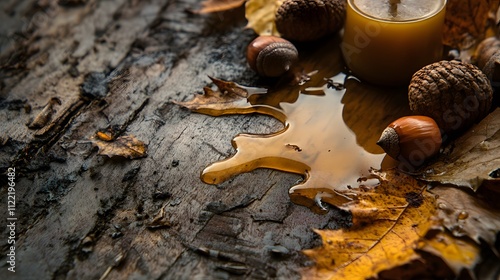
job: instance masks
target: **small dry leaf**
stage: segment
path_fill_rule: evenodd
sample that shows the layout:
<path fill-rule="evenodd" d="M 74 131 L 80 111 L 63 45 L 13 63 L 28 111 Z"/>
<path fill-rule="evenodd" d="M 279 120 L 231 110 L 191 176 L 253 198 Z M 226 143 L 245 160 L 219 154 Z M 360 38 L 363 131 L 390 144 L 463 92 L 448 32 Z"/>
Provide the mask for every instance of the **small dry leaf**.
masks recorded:
<path fill-rule="evenodd" d="M 105 155 L 109 157 L 115 157 L 113 156 L 123 157 L 131 159 L 135 159 L 140 158 L 147 156 L 147 146 L 141 141 L 131 135 L 121 136 L 111 141 L 101 139 L 99 136 L 93 138 L 92 141 L 99 149 L 98 154 L 101 155 Z"/>
<path fill-rule="evenodd" d="M 255 110 L 247 99 L 250 95 L 257 94 L 262 94 L 267 92 L 267 90 L 262 88 L 258 89 L 245 87 L 232 82 L 225 81 L 215 78 L 209 77 L 217 87 L 219 89 L 215 91 L 208 87 L 204 87 L 204 94 L 195 96 L 192 100 L 185 102 L 178 102 L 174 101 L 174 103 L 182 106 L 190 110 L 201 113 L 210 114 L 216 116 L 233 113 L 240 113 L 245 110 L 249 112 L 255 112 Z"/>
<path fill-rule="evenodd" d="M 280 7 L 284 0 L 248 0 L 245 7 L 245 16 L 248 21 L 247 28 L 253 29 L 257 34 L 262 35 L 272 35 L 279 36 L 279 33 L 276 28 L 275 21 L 275 14 L 278 8 Z"/>
<path fill-rule="evenodd" d="M 450 184 L 471 189 L 476 191 L 486 180 L 491 184 L 500 185 L 500 179 L 494 177 L 492 172 L 500 168 L 500 107 L 491 113 L 477 125 L 467 131 L 464 135 L 459 138 L 451 145 L 452 151 L 443 154 L 437 158 L 436 162 L 425 168 L 420 178 L 429 182 L 438 182 L 442 184 Z"/>
<path fill-rule="evenodd" d="M 443 42 L 451 47 L 461 49 L 461 50 L 469 48 L 484 38 L 488 28 L 495 24 L 494 18 L 499 6 L 499 0 L 448 0 L 446 13 Z"/>
<path fill-rule="evenodd" d="M 202 8 L 194 12 L 199 13 L 203 14 L 206 13 L 220 12 L 229 10 L 237 8 L 243 5 L 246 0 L 206 0 L 202 2 Z"/>

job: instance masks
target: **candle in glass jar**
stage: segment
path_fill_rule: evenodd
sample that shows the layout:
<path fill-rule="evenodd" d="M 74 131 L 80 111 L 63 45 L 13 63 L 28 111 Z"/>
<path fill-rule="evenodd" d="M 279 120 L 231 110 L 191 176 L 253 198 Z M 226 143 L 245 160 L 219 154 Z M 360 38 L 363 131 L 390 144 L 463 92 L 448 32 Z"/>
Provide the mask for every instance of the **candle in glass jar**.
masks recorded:
<path fill-rule="evenodd" d="M 344 33 L 341 48 L 346 64 L 357 77 L 371 83 L 393 86 L 407 85 L 415 72 L 425 65 L 441 60 L 443 47 L 442 42 L 442 28 L 444 23 L 446 0 L 348 0 Z"/>

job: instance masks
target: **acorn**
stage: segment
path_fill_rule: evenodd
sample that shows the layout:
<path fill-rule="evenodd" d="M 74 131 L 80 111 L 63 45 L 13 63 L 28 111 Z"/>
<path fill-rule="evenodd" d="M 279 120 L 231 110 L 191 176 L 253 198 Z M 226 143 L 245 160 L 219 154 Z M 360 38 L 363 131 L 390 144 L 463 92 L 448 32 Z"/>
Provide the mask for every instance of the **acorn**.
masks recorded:
<path fill-rule="evenodd" d="M 428 116 L 435 120 L 441 129 L 448 134 L 454 134 L 463 131 L 482 119 L 488 114 L 492 104 L 493 92 L 490 82 L 486 75 L 475 66 L 469 63 L 454 61 L 441 61 L 425 66 L 414 74 L 409 85 L 408 94 L 410 108 L 413 114 Z"/>
<path fill-rule="evenodd" d="M 442 139 L 440 129 L 437 124 L 432 118 L 425 116 L 407 116 L 398 119 L 391 123 L 382 133 L 380 138 L 377 143 L 388 155 L 397 160 L 409 162 L 413 166 L 419 166 L 429 158 L 436 155 L 439 151 L 442 143 Z"/>
<path fill-rule="evenodd" d="M 500 39 L 497 37 L 490 37 L 483 40 L 477 47 L 472 59 L 475 64 L 487 77 L 490 81 L 491 85 L 496 88 L 494 91 L 493 102 L 493 106 L 498 106 L 500 99 L 498 89 L 500 86 Z"/>
<path fill-rule="evenodd" d="M 250 67 L 261 76 L 268 77 L 277 77 L 282 75 L 290 69 L 298 60 L 298 51 L 292 43 L 285 39 L 274 36 L 259 36 L 250 43 L 247 48 L 247 61 Z"/>
<path fill-rule="evenodd" d="M 476 66 L 484 72 L 484 68 L 488 62 L 494 55 L 500 51 L 500 40 L 496 37 L 489 37 L 480 42 L 480 43 L 477 47 L 475 52 L 472 58 L 475 63 Z"/>
<path fill-rule="evenodd" d="M 275 18 L 276 27 L 281 36 L 293 41 L 313 41 L 334 33 L 340 30 L 344 24 L 346 9 L 346 0 L 285 0 L 276 11 Z"/>

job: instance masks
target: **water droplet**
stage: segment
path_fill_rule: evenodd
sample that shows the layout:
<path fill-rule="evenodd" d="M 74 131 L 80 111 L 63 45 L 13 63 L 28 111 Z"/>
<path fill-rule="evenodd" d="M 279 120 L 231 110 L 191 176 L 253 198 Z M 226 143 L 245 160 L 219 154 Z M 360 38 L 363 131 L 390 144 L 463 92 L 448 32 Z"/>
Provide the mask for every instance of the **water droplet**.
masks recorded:
<path fill-rule="evenodd" d="M 454 227 L 453 225 L 452 231 L 451 229 L 453 235 L 456 237 L 461 237 L 465 235 L 465 233 L 464 229 L 462 225 L 455 225 Z"/>
<path fill-rule="evenodd" d="M 444 203 L 439 203 L 438 206 L 439 209 L 444 210 L 448 209 L 448 206 Z"/>
<path fill-rule="evenodd" d="M 469 216 L 468 212 L 464 211 L 461 211 L 458 215 L 458 220 L 464 220 L 468 218 Z"/>

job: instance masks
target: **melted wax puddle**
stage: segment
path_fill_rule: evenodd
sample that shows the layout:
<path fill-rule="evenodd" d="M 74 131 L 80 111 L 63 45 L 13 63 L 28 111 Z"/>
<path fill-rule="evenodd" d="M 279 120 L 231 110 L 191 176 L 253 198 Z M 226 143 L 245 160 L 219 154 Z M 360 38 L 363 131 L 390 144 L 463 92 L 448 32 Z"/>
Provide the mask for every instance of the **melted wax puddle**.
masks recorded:
<path fill-rule="evenodd" d="M 343 86 L 347 75 L 340 73 L 329 80 L 328 84 L 320 88 L 308 88 L 305 93 L 299 94 L 295 102 L 280 102 L 278 108 L 271 106 L 272 101 L 252 104 L 256 111 L 270 115 L 284 122 L 284 129 L 276 133 L 265 135 L 241 134 L 233 138 L 233 145 L 236 150 L 236 154 L 228 159 L 211 164 L 201 173 L 201 179 L 207 184 L 219 184 L 238 174 L 251 171 L 258 168 L 267 168 L 299 174 L 304 176 L 304 180 L 299 184 L 292 187 L 289 192 L 292 200 L 297 203 L 310 207 L 314 211 L 321 212 L 326 210 L 320 201 L 325 201 L 334 205 L 339 205 L 350 200 L 348 193 L 350 188 L 354 188 L 360 186 L 360 178 L 368 177 L 370 168 L 380 169 L 385 155 L 381 150 L 379 154 L 368 152 L 357 143 L 355 134 L 345 123 L 343 117 L 343 108 L 342 99 L 346 90 Z M 364 185 L 375 183 L 363 181 Z M 321 95 L 316 93 L 322 91 Z"/>

